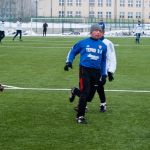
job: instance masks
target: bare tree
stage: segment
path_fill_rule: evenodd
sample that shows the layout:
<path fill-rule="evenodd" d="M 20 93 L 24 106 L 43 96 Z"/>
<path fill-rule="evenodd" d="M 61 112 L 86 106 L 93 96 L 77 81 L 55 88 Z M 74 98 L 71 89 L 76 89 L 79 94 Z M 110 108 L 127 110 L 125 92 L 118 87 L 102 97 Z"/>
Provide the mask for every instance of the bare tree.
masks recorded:
<path fill-rule="evenodd" d="M 19 17 L 23 18 L 24 19 L 31 18 L 29 17 L 35 16 L 35 4 L 34 0 L 0 0 L 0 19 L 10 20 L 12 21 Z"/>

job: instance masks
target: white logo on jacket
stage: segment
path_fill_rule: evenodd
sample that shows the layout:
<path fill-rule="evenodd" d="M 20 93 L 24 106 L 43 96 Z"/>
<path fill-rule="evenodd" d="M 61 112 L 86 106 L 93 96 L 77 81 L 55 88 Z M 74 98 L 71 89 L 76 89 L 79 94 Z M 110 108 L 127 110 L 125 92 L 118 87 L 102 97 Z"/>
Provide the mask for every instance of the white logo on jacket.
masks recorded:
<path fill-rule="evenodd" d="M 93 60 L 98 60 L 99 58 L 99 56 L 91 55 L 93 54 L 88 54 L 88 56 L 86 56 Z"/>

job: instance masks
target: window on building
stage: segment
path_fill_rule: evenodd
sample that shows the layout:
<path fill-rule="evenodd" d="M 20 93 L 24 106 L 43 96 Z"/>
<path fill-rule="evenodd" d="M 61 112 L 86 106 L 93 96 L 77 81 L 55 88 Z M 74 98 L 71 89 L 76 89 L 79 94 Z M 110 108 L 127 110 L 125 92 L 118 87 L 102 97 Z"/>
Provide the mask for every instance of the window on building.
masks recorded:
<path fill-rule="evenodd" d="M 106 0 L 106 5 L 107 7 L 111 7 L 111 0 Z"/>
<path fill-rule="evenodd" d="M 64 0 L 59 0 L 59 6 L 64 6 Z"/>
<path fill-rule="evenodd" d="M 136 18 L 139 19 L 141 18 L 141 12 L 136 12 Z"/>
<path fill-rule="evenodd" d="M 131 18 L 133 18 L 133 12 L 128 12 L 128 16 L 129 20 Z"/>
<path fill-rule="evenodd" d="M 120 18 L 125 18 L 125 12 L 120 12 Z"/>
<path fill-rule="evenodd" d="M 95 12 L 94 11 L 90 11 L 89 14 L 90 19 L 91 18 L 95 17 Z"/>
<path fill-rule="evenodd" d="M 89 6 L 94 6 L 95 4 L 95 0 L 89 0 Z"/>
<path fill-rule="evenodd" d="M 111 12 L 106 12 L 106 18 L 109 19 L 107 18 L 111 19 L 112 17 L 111 16 Z"/>
<path fill-rule="evenodd" d="M 98 0 L 98 6 L 101 7 L 103 6 L 103 0 Z"/>
<path fill-rule="evenodd" d="M 81 6 L 81 0 L 76 0 L 76 6 Z"/>
<path fill-rule="evenodd" d="M 98 18 L 103 18 L 103 12 L 98 12 Z"/>
<path fill-rule="evenodd" d="M 73 17 L 73 12 L 71 11 L 67 11 L 67 17 Z"/>
<path fill-rule="evenodd" d="M 68 6 L 72 6 L 73 4 L 73 0 L 67 0 L 67 4 Z"/>
<path fill-rule="evenodd" d="M 136 0 L 136 7 L 141 7 L 141 0 Z"/>
<path fill-rule="evenodd" d="M 120 7 L 125 7 L 125 0 L 120 0 Z"/>
<path fill-rule="evenodd" d="M 64 17 L 65 16 L 64 13 L 65 15 L 64 11 L 59 11 L 59 17 Z"/>
<path fill-rule="evenodd" d="M 81 11 L 76 11 L 76 17 L 81 17 Z"/>
<path fill-rule="evenodd" d="M 128 0 L 128 7 L 133 7 L 133 0 Z"/>

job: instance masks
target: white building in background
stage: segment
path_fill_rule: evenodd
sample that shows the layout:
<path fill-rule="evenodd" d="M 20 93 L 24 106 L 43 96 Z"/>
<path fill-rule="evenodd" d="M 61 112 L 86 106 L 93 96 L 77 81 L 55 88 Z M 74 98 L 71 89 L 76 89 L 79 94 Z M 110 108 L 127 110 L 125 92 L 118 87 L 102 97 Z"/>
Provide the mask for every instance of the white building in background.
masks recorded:
<path fill-rule="evenodd" d="M 89 17 L 94 18 L 113 19 L 127 19 L 142 20 L 145 22 L 150 23 L 150 0 L 38 0 L 37 7 L 38 16 L 51 17 Z"/>

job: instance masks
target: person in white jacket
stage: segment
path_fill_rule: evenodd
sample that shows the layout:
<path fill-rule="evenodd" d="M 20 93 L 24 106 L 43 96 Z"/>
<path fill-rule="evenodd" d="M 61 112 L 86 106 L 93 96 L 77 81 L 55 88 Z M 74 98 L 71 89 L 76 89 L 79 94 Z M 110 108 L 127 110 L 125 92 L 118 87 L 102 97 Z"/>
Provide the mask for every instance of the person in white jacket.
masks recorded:
<path fill-rule="evenodd" d="M 13 38 L 13 42 L 17 36 L 19 35 L 17 34 L 21 35 L 19 37 L 20 41 L 22 41 L 22 20 L 23 19 L 19 18 L 16 23 L 16 33 L 14 37 Z"/>
<path fill-rule="evenodd" d="M 2 40 L 5 36 L 5 23 L 3 19 L 0 23 L 0 44 Z"/>
<path fill-rule="evenodd" d="M 141 34 L 143 32 L 143 28 L 140 21 L 138 21 L 138 23 L 135 28 L 135 37 L 136 35 L 135 40 L 136 44 L 140 44 Z"/>
<path fill-rule="evenodd" d="M 103 33 L 103 37 L 102 35 L 101 39 L 106 46 L 107 46 L 107 52 L 106 56 L 107 62 L 107 71 L 108 79 L 110 82 L 114 80 L 113 74 L 115 73 L 116 69 L 117 62 L 116 61 L 116 55 L 114 45 L 110 40 L 104 38 L 105 27 L 104 25 Z M 89 102 L 91 102 L 94 96 L 96 91 L 97 91 L 98 94 L 100 99 L 100 112 L 105 112 L 106 110 L 106 98 L 104 89 L 104 85 L 101 85 L 100 82 L 96 90 L 94 87 L 91 91 L 87 100 Z M 76 87 L 75 87 L 71 89 L 71 94 L 69 98 L 70 102 L 73 102 L 75 98 L 75 96 L 80 96 L 80 90 Z M 78 108 L 78 107 L 79 106 L 75 107 L 75 110 L 79 109 Z M 86 109 L 87 111 L 87 106 Z"/>

